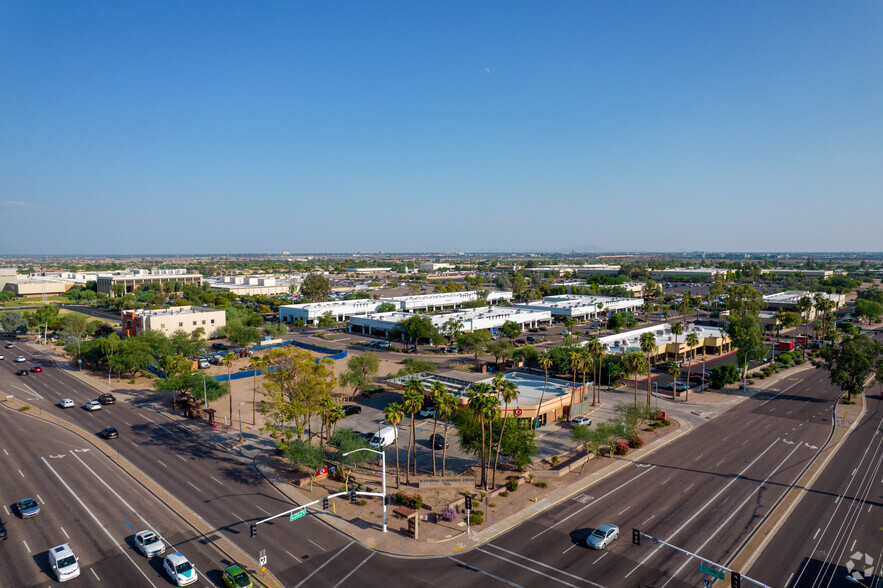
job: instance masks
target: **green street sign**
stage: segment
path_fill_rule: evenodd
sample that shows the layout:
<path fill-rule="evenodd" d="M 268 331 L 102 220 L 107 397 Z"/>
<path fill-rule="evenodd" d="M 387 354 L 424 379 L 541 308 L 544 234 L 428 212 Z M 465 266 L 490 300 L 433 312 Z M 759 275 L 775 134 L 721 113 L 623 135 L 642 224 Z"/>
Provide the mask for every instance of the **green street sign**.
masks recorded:
<path fill-rule="evenodd" d="M 720 580 L 724 580 L 725 576 L 724 572 L 704 565 L 699 563 L 699 572 L 714 577 Z"/>
<path fill-rule="evenodd" d="M 292 512 L 289 519 L 291 523 L 292 522 L 306 515 L 306 510 L 305 508 L 300 510 Z"/>

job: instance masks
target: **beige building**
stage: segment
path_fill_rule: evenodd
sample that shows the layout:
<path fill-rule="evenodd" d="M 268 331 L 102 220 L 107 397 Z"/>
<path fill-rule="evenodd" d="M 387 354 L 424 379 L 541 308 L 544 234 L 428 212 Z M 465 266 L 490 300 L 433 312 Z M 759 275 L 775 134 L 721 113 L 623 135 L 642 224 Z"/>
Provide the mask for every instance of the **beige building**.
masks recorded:
<path fill-rule="evenodd" d="M 297 293 L 304 279 L 299 277 L 257 276 L 225 276 L 216 278 L 209 278 L 205 280 L 211 289 L 239 295 L 264 295 L 268 296 L 281 295 Z"/>
<path fill-rule="evenodd" d="M 216 337 L 218 328 L 226 326 L 226 311 L 207 307 L 195 306 L 181 306 L 155 310 L 130 310 L 122 312 L 122 333 L 127 336 L 135 336 L 146 330 L 160 331 L 169 336 L 180 330 L 189 335 L 200 328 L 204 329 L 206 338 Z"/>
<path fill-rule="evenodd" d="M 52 276 L 25 276 L 17 274 L 15 268 L 0 268 L 0 290 L 11 292 L 16 296 L 25 297 L 57 296 L 65 293 L 74 284 L 65 282 Z"/>

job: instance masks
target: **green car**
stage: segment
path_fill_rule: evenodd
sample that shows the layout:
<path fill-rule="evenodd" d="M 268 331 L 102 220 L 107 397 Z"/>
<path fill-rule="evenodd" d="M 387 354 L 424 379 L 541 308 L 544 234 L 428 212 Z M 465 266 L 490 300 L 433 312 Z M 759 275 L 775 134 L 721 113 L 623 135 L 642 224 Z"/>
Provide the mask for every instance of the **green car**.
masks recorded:
<path fill-rule="evenodd" d="M 223 574 L 223 584 L 229 588 L 253 588 L 253 584 L 250 578 L 243 568 L 235 564 L 226 568 Z"/>

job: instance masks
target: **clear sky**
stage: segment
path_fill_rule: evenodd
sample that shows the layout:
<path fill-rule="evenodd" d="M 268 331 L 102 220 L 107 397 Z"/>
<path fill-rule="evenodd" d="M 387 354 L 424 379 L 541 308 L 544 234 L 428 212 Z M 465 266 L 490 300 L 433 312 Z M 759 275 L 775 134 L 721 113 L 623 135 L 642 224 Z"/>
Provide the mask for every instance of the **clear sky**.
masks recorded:
<path fill-rule="evenodd" d="M 712 2 L 594 1 L 208 2 L 57 2 L 0 0 L 0 254 L 88 254 L 395 251 L 567 251 L 595 247 L 605 250 L 812 251 L 883 250 L 883 3 L 878 1 Z"/>

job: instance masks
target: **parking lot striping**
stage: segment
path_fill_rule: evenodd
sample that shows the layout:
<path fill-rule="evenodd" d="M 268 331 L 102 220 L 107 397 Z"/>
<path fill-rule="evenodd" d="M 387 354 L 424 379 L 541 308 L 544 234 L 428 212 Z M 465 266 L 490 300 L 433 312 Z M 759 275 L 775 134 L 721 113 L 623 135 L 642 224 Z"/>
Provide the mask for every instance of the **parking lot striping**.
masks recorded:
<path fill-rule="evenodd" d="M 630 505 L 625 508 L 625 509 L 620 512 L 619 512 L 617 516 L 620 516 L 632 507 Z"/>
<path fill-rule="evenodd" d="M 45 503 L 39 494 L 36 494 L 37 498 L 40 503 L 45 505 Z"/>
<path fill-rule="evenodd" d="M 90 566 L 90 570 L 95 576 L 98 581 L 100 581 L 100 579 L 96 572 L 95 572 L 94 568 L 91 568 Z"/>
<path fill-rule="evenodd" d="M 185 462 L 189 461 L 187 459 L 178 454 L 176 454 L 177 457 L 183 461 Z"/>
<path fill-rule="evenodd" d="M 700 455 L 693 459 L 693 462 L 695 462 L 702 458 L 704 454 L 700 454 Z"/>
<path fill-rule="evenodd" d="M 5 455 L 9 456 L 7 455 L 9 455 L 7 450 L 4 448 L 3 450 Z"/>
<path fill-rule="evenodd" d="M 5 504 L 3 506 L 5 514 L 8 516 L 9 514 L 9 512 Z"/>
<path fill-rule="evenodd" d="M 791 581 L 794 575 L 793 571 L 789 576 L 785 584 L 786 586 L 790 586 L 791 585 Z"/>
<path fill-rule="evenodd" d="M 857 468 L 852 471 L 851 477 L 854 477 L 857 471 Z"/>
<path fill-rule="evenodd" d="M 683 491 L 685 492 L 692 488 L 695 484 L 696 483 L 692 483 Z"/>
<path fill-rule="evenodd" d="M 65 528 L 61 527 L 60 528 L 64 534 L 67 539 L 70 539 L 69 535 L 67 533 L 64 529 Z"/>
<path fill-rule="evenodd" d="M 726 460 L 724 459 L 723 459 L 719 461 L 714 467 L 716 468 Z"/>
<path fill-rule="evenodd" d="M 28 553 L 32 553 L 26 541 L 23 540 L 22 543 L 23 543 L 25 547 L 28 552 Z"/>
<path fill-rule="evenodd" d="M 198 487 L 191 483 L 192 482 L 187 481 L 188 484 L 199 492 L 201 493 L 202 492 Z"/>
<path fill-rule="evenodd" d="M 656 516 L 654 515 L 649 515 L 651 516 L 641 523 L 641 525 L 642 527 L 653 518 Z"/>
<path fill-rule="evenodd" d="M 510 586 L 518 588 L 523 588 L 519 585 L 514 583 L 476 567 L 461 561 L 454 558 L 448 558 L 452 561 L 468 569 L 484 574 L 501 582 Z"/>
<path fill-rule="evenodd" d="M 168 466 L 161 461 L 162 460 L 157 459 L 158 463 L 160 463 L 162 466 L 167 468 Z"/>
<path fill-rule="evenodd" d="M 577 545 L 578 544 L 574 543 L 563 552 L 562 553 L 562 554 L 566 554 L 569 551 L 577 546 Z"/>
<path fill-rule="evenodd" d="M 838 495 L 837 499 L 835 500 L 835 504 L 838 504 L 840 501 L 842 497 L 842 495 Z"/>
<path fill-rule="evenodd" d="M 213 479 L 215 481 L 219 484 L 223 485 L 223 483 L 212 476 L 210 476 L 212 480 Z"/>
<path fill-rule="evenodd" d="M 609 552 L 604 551 L 606 552 L 604 553 L 597 558 L 596 559 L 593 563 L 593 564 L 597 564 L 601 559 L 607 555 L 608 555 Z"/>
<path fill-rule="evenodd" d="M 123 422 L 127 425 L 127 426 L 132 427 L 132 425 L 126 421 Z"/>
<path fill-rule="evenodd" d="M 79 496 L 72 489 L 63 478 L 55 470 L 44 457 L 39 458 L 44 462 L 45 466 L 52 472 L 61 483 L 76 500 L 84 511 L 91 517 L 98 526 L 104 532 L 114 545 L 116 545 L 120 550 L 145 579 L 150 586 L 156 588 L 156 586 L 143 571 L 140 566 L 136 565 L 129 554 L 114 538 L 104 525 L 98 519 L 91 509 L 88 508 Z"/>
<path fill-rule="evenodd" d="M 308 539 L 308 541 L 323 551 L 327 551 L 327 550 L 310 539 Z"/>
<path fill-rule="evenodd" d="M 332 562 L 335 558 L 341 554 L 349 547 L 355 542 L 352 541 L 347 544 L 320 566 L 318 567 L 293 588 L 298 588 L 302 585 L 306 583 L 311 577 L 317 573 L 327 565 Z"/>
<path fill-rule="evenodd" d="M 18 469 L 18 471 L 20 474 L 23 479 L 25 477 L 21 470 L 22 469 Z"/>
<path fill-rule="evenodd" d="M 257 505 L 255 505 L 257 508 L 263 512 L 268 515 L 271 515 L 271 513 L 269 512 Z"/>
<path fill-rule="evenodd" d="M 784 464 L 790 459 L 800 446 L 799 445 L 794 447 L 758 485 L 752 492 L 748 494 L 742 502 L 733 509 L 730 514 L 705 540 L 695 551 L 699 552 L 723 529 L 728 528 L 728 524 L 733 517 L 738 514 L 753 496 L 761 491 L 772 476 L 781 469 Z M 691 556 L 672 574 L 667 582 L 661 587 L 663 588 L 670 582 L 693 560 Z"/>
<path fill-rule="evenodd" d="M 299 563 L 302 563 L 302 561 L 298 558 L 289 552 L 290 551 L 285 550 L 285 552 Z"/>
<path fill-rule="evenodd" d="M 597 588 L 606 588 L 589 580 L 564 571 L 542 562 L 492 544 L 486 544 L 487 547 L 492 547 L 511 555 L 525 560 L 542 567 L 547 568 L 555 572 L 582 582 L 585 582 Z M 483 548 L 478 548 L 477 551 L 480 551 L 529 570 L 541 575 L 545 575 L 538 571 L 518 563 L 509 559 L 498 556 L 489 552 Z M 559 582 L 566 583 L 562 580 L 550 576 L 546 576 Z"/>
<path fill-rule="evenodd" d="M 533 536 L 530 540 L 533 540 L 546 532 L 556 527 L 560 524 L 568 520 L 572 517 L 582 512 L 599 501 L 616 492 L 625 486 L 646 474 L 654 470 L 656 465 L 644 470 L 639 474 L 624 482 L 619 486 L 611 490 L 607 493 L 595 500 L 587 504 L 582 508 L 578 510 L 543 530 L 539 533 Z"/>
<path fill-rule="evenodd" d="M 138 445 L 134 442 L 130 441 L 130 442 L 133 446 L 138 447 Z"/>
<path fill-rule="evenodd" d="M 333 587 L 336 588 L 342 584 L 354 573 L 363 565 L 374 556 L 376 552 L 372 551 L 366 558 L 355 567 L 345 576 Z"/>
<path fill-rule="evenodd" d="M 850 549 L 850 552 L 854 552 L 857 541 L 855 538 Z"/>
<path fill-rule="evenodd" d="M 758 461 L 771 449 L 779 442 L 780 438 L 778 438 L 771 443 L 748 464 L 713 496 L 705 503 L 688 519 L 665 539 L 666 542 L 671 542 L 673 538 L 677 535 L 709 506 L 717 501 L 718 498 L 733 484 L 742 477 L 744 473 Z M 656 550 L 644 557 L 629 573 L 624 576 L 626 578 L 642 566 L 652 557 L 656 554 Z"/>
<path fill-rule="evenodd" d="M 660 486 L 665 484 L 671 480 L 671 477 L 669 477 L 664 480 L 664 481 L 660 483 Z"/>

